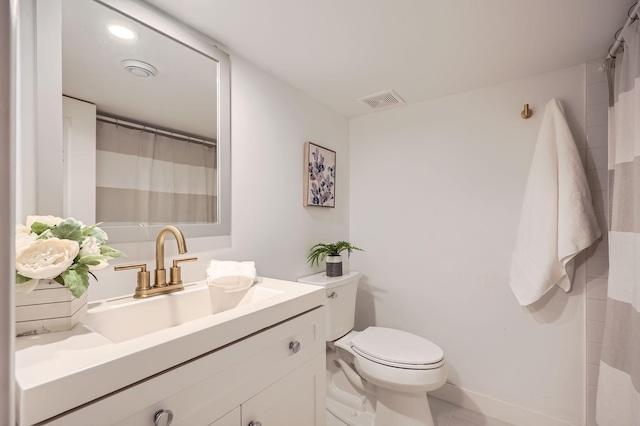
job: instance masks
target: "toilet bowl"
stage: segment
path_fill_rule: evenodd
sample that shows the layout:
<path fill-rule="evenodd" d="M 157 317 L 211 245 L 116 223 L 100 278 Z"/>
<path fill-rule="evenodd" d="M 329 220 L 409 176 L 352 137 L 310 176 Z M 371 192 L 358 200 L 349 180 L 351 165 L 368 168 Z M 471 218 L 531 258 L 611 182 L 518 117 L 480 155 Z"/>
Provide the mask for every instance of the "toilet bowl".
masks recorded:
<path fill-rule="evenodd" d="M 326 319 L 327 341 L 327 407 L 331 421 L 353 426 L 434 426 L 426 393 L 442 386 L 446 382 L 447 370 L 442 349 L 428 340 L 416 335 L 399 330 L 381 327 L 370 327 L 362 331 L 353 331 L 357 286 L 360 276 L 358 272 L 353 271 L 341 277 L 328 277 L 322 273 L 299 279 L 300 282 L 324 286 L 327 296 L 327 315 Z"/>

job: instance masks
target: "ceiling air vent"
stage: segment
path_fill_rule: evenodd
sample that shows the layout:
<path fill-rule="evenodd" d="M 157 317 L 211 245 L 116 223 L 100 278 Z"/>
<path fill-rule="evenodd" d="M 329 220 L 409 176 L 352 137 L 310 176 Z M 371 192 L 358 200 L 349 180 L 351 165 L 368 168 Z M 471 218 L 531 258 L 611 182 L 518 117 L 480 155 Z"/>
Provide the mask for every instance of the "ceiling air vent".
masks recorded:
<path fill-rule="evenodd" d="M 382 108 L 399 105 L 405 103 L 400 96 L 392 90 L 388 90 L 386 91 L 367 96 L 359 98 L 359 99 L 373 109 L 377 109 Z"/>

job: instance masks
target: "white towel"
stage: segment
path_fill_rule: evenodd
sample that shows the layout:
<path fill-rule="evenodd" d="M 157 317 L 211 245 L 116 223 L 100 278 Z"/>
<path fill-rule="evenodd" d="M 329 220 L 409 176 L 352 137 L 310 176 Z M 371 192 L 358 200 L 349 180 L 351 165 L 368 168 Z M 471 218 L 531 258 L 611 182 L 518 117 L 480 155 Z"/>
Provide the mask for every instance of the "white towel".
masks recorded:
<path fill-rule="evenodd" d="M 255 262 L 251 261 L 238 262 L 236 261 L 227 261 L 211 260 L 209 268 L 207 270 L 207 281 L 208 285 L 225 289 L 225 291 L 237 291 L 246 289 L 256 280 L 257 276 Z"/>
<path fill-rule="evenodd" d="M 537 301 L 556 284 L 567 293 L 571 288 L 573 269 L 572 258 L 592 244 L 602 235 L 595 215 L 583 165 L 565 118 L 561 103 L 553 98 L 546 106 L 528 178 L 514 253 L 512 257 L 509 283 L 518 301 L 523 307 Z"/>

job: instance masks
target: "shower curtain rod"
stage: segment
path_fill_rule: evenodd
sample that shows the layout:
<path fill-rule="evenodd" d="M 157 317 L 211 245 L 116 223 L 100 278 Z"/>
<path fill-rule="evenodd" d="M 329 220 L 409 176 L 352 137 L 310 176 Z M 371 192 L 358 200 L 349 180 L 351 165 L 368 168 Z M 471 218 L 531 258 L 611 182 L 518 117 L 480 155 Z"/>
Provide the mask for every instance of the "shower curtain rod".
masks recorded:
<path fill-rule="evenodd" d="M 208 146 L 216 146 L 216 141 L 213 139 L 208 139 L 200 137 L 196 137 L 178 133 L 170 130 L 161 129 L 156 127 L 150 126 L 121 119 L 117 117 L 113 117 L 102 114 L 97 114 L 95 118 L 99 121 L 105 122 L 131 129 L 144 131 L 150 133 L 159 134 L 171 137 L 171 138 L 185 141 Z"/>
<path fill-rule="evenodd" d="M 623 41 L 620 37 L 624 29 L 626 28 L 639 17 L 638 14 L 639 14 L 640 0 L 632 7 L 633 11 L 629 15 L 629 17 L 624 26 L 618 31 L 618 35 L 615 40 L 615 43 L 611 47 L 606 58 L 607 59 L 615 58 L 616 54 L 622 45 Z"/>

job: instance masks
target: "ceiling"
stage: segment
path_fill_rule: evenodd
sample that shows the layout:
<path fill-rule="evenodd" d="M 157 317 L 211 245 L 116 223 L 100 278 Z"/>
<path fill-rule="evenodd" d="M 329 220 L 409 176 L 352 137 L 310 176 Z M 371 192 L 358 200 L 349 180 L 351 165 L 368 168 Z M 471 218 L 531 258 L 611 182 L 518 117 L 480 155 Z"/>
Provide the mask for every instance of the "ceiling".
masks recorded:
<path fill-rule="evenodd" d="M 393 88 L 408 104 L 522 78 L 578 64 L 604 56 L 612 43 L 615 31 L 623 25 L 632 0 L 298 0 L 147 0 L 152 4 L 224 45 L 232 53 L 240 55 L 342 114 L 354 116 L 371 112 L 358 98 Z"/>

